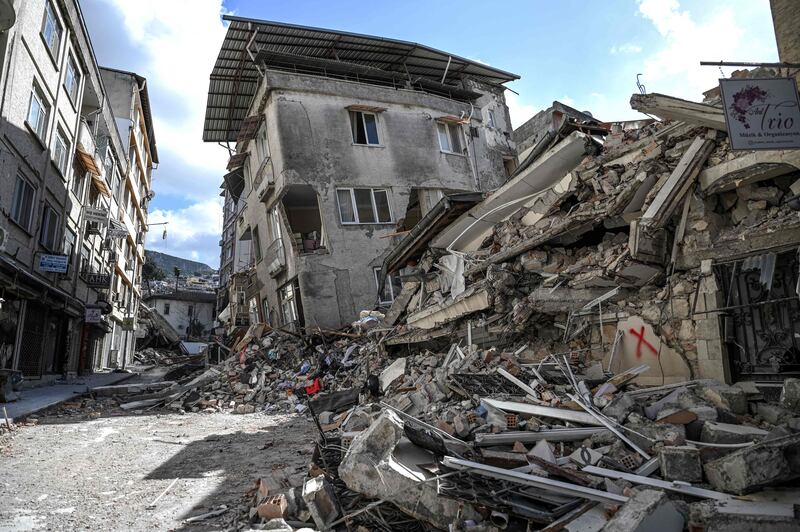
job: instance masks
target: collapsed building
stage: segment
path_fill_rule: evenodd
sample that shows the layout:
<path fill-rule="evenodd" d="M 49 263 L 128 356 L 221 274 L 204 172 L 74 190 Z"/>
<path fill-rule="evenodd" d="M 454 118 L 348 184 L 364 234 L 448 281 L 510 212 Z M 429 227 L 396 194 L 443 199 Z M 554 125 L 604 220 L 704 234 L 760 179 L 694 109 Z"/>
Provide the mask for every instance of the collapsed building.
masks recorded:
<path fill-rule="evenodd" d="M 395 235 L 411 230 L 445 194 L 493 190 L 502 184 L 517 162 L 503 84 L 519 76 L 422 45 L 371 36 L 226 16 L 230 24 L 210 81 L 204 141 L 229 143 L 231 155 L 223 185 L 225 221 L 221 247 L 221 290 L 219 314 L 233 325 L 264 322 L 276 325 L 339 327 L 354 320 L 361 309 L 390 304 L 401 288 L 395 278 L 378 294 L 378 271 Z"/>

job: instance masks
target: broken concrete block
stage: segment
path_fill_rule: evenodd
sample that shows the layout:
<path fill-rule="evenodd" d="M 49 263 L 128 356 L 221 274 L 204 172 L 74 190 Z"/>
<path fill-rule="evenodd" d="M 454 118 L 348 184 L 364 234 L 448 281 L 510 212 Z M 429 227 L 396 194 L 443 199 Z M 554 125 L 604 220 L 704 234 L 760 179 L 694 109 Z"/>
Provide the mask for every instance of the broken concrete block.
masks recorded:
<path fill-rule="evenodd" d="M 760 488 L 800 477 L 800 434 L 794 435 L 760 443 L 740 450 L 705 464 L 704 468 L 707 479 L 715 489 L 732 493 L 743 494 Z"/>
<path fill-rule="evenodd" d="M 758 441 L 762 439 L 767 435 L 767 431 L 746 425 L 738 425 L 716 422 L 706 422 L 703 426 L 699 440 L 706 443 L 725 444 L 744 443 L 752 441 Z"/>
<path fill-rule="evenodd" d="M 777 515 L 769 503 L 741 501 L 733 499 L 724 501 L 708 500 L 689 504 L 689 524 L 688 529 L 706 532 L 763 532 L 767 530 L 771 532 L 793 532 L 800 529 L 800 521 L 792 515 Z"/>
<path fill-rule="evenodd" d="M 340 513 L 333 487 L 327 480 L 323 474 L 307 480 L 303 483 L 302 496 L 316 525 L 320 530 L 324 530 L 328 529 L 330 524 L 339 518 Z"/>
<path fill-rule="evenodd" d="M 630 498 L 602 529 L 603 532 L 681 532 L 684 527 L 684 518 L 675 505 L 664 492 L 650 489 L 635 488 Z"/>
<path fill-rule="evenodd" d="M 340 477 L 350 489 L 370 498 L 385 499 L 395 504 L 414 517 L 446 530 L 454 520 L 479 519 L 479 514 L 471 504 L 439 496 L 435 483 L 426 482 L 423 472 L 416 464 L 434 461 L 432 454 L 412 444 L 403 437 L 402 421 L 392 411 L 384 410 L 368 429 L 357 435 L 353 440 L 338 469 Z"/>
<path fill-rule="evenodd" d="M 290 525 L 282 518 L 277 518 L 275 519 L 271 519 L 265 523 L 259 526 L 259 530 L 266 530 L 276 532 L 291 532 L 295 529 Z"/>
<path fill-rule="evenodd" d="M 636 424 L 626 423 L 624 426 L 632 430 L 627 435 L 630 439 L 640 447 L 646 450 L 651 449 L 655 442 L 662 442 L 667 445 L 681 445 L 685 444 L 685 427 L 682 425 L 678 425 L 666 423 L 658 423 Z"/>
<path fill-rule="evenodd" d="M 757 403 L 757 415 L 765 421 L 771 424 L 780 424 L 792 417 L 792 411 L 791 411 L 776 404 L 766 403 Z"/>
<path fill-rule="evenodd" d="M 745 392 L 741 388 L 730 386 L 714 381 L 704 381 L 698 385 L 698 394 L 719 408 L 727 409 L 736 414 L 743 415 L 747 413 L 747 398 Z"/>
<path fill-rule="evenodd" d="M 666 480 L 678 480 L 688 482 L 698 482 L 702 481 L 702 467 L 699 449 L 689 446 L 664 446 L 659 452 L 661 475 Z"/>
<path fill-rule="evenodd" d="M 393 382 L 405 374 L 406 366 L 406 358 L 404 357 L 396 360 L 389 366 L 382 371 L 379 377 L 379 382 L 381 387 L 381 391 L 384 393 Z"/>
<path fill-rule="evenodd" d="M 781 392 L 780 401 L 781 406 L 796 413 L 800 413 L 800 379 L 794 378 L 788 378 L 784 380 L 783 388 Z"/>
<path fill-rule="evenodd" d="M 604 408 L 603 408 L 602 413 L 620 423 L 623 423 L 629 414 L 634 411 L 638 411 L 641 412 L 641 407 L 633 398 L 628 395 L 623 393 L 614 398 L 615 399 Z"/>

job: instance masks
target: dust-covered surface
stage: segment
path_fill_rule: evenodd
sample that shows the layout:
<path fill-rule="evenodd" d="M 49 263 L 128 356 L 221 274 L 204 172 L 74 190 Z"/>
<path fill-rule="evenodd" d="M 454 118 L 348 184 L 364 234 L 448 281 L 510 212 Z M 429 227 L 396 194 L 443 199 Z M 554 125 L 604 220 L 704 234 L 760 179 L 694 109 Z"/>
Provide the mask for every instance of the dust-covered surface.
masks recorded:
<path fill-rule="evenodd" d="M 92 418 L 80 415 L 41 417 L 37 424 L 20 425 L 10 434 L 3 434 L 0 444 L 0 530 L 218 530 L 232 524 L 239 516 L 245 494 L 258 478 L 278 472 L 285 477 L 305 474 L 312 450 L 314 425 L 305 418 L 295 415 L 168 414 L 152 414 Z M 218 509 L 225 504 L 230 509 L 219 517 L 186 524 L 186 518 Z M 176 480 L 151 509 L 147 507 Z"/>

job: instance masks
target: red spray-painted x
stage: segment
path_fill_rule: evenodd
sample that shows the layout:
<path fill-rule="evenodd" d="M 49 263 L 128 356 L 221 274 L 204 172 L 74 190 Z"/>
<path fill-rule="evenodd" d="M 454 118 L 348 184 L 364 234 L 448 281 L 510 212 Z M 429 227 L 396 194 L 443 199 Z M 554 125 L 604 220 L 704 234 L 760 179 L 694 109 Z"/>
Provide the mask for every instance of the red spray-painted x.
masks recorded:
<path fill-rule="evenodd" d="M 636 357 L 641 358 L 642 354 L 641 349 L 643 345 L 650 349 L 654 353 L 652 354 L 658 355 L 657 349 L 649 342 L 644 338 L 645 330 L 645 325 L 641 326 L 639 331 L 637 331 L 633 328 L 629 328 L 629 333 L 638 338 L 636 349 Z"/>

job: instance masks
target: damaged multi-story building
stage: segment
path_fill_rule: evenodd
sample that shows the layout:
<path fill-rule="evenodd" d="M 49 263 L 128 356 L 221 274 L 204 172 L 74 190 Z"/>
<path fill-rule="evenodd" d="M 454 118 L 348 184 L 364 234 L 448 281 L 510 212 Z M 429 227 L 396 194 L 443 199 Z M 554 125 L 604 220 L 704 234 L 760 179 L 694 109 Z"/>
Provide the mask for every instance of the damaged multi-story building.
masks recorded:
<path fill-rule="evenodd" d="M 385 255 L 399 237 L 410 231 L 445 195 L 490 191 L 502 185 L 517 163 L 503 84 L 518 77 L 513 74 L 419 44 L 377 37 L 226 16 L 230 24 L 211 77 L 203 140 L 228 144 L 231 155 L 222 188 L 225 199 L 225 219 L 221 255 L 222 290 L 220 317 L 238 325 L 257 320 L 275 325 L 338 327 L 355 319 L 361 310 L 390 304 L 399 293 L 400 283 L 396 276 L 381 286 L 379 271 Z"/>
<path fill-rule="evenodd" d="M 43 382 L 61 375 L 120 366 L 133 359 L 133 320 L 138 302 L 147 205 L 151 197 L 150 172 L 157 157 L 144 79 L 99 67 L 77 1 L 34 0 L 13 3 L 13 25 L 1 34 L 0 79 L 2 94 L 0 101 L 0 164 L 3 178 L 0 192 L 0 325 L 0 369 L 19 371 L 31 383 Z"/>

